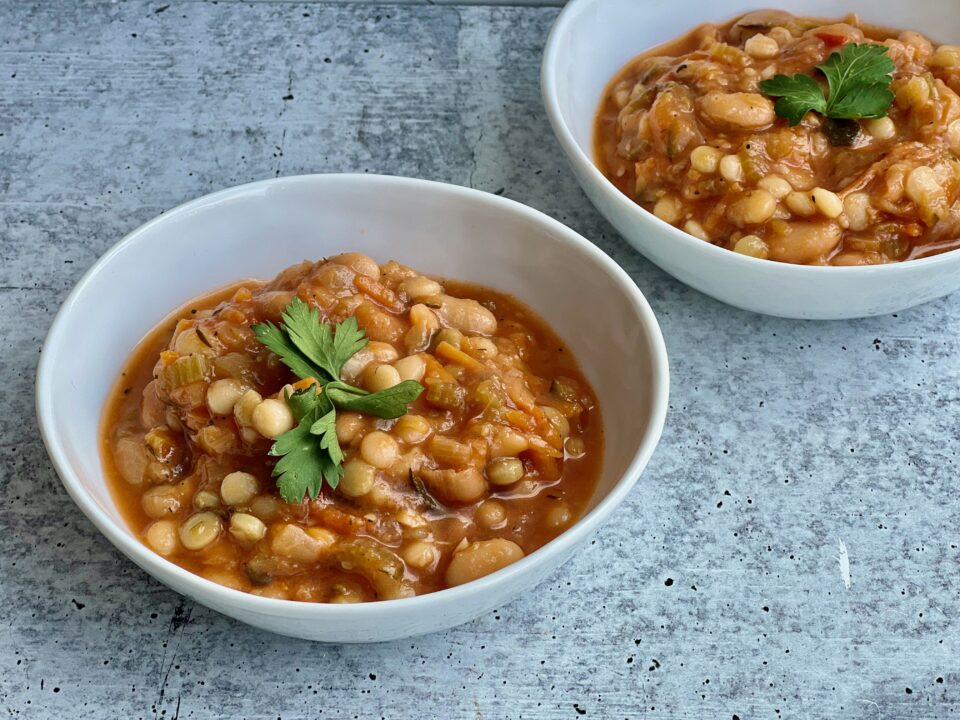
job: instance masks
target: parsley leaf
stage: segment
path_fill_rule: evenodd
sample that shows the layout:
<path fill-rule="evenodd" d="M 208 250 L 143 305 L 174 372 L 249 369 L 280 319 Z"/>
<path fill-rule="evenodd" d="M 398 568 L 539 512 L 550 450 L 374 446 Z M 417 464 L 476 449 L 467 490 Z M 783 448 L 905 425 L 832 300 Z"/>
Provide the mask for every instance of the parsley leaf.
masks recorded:
<path fill-rule="evenodd" d="M 326 386 L 324 391 L 335 406 L 340 409 L 372 415 L 388 419 L 394 419 L 406 414 L 408 404 L 416 399 L 423 391 L 423 386 L 415 380 L 407 380 L 387 389 L 372 394 L 368 394 L 341 383 L 331 383 Z"/>
<path fill-rule="evenodd" d="M 775 111 L 777 115 L 788 120 L 789 126 L 794 126 L 800 123 L 808 111 L 814 110 L 823 114 L 826 110 L 827 104 L 820 87 L 810 75 L 798 74 L 791 77 L 783 74 L 779 74 L 760 83 L 760 88 L 766 95 L 779 98 L 775 105 Z"/>
<path fill-rule="evenodd" d="M 277 437 L 269 452 L 270 456 L 281 457 L 273 469 L 281 496 L 288 503 L 300 503 L 306 494 L 311 498 L 317 498 L 324 479 L 332 488 L 336 487 L 342 474 L 342 452 L 336 439 L 335 426 L 335 412 L 328 398 L 317 393 L 312 387 L 285 397 L 298 423 L 293 429 Z M 321 423 L 321 437 L 319 442 L 313 428 Z M 331 434 L 327 427 L 334 428 Z"/>
<path fill-rule="evenodd" d="M 288 336 L 279 328 L 269 321 L 265 323 L 252 325 L 251 328 L 254 332 L 258 341 L 279 357 L 283 363 L 289 367 L 300 378 L 315 377 L 319 379 L 324 376 L 324 372 L 307 358 L 301 354 Z"/>
<path fill-rule="evenodd" d="M 895 67 L 884 45 L 851 43 L 831 55 L 817 67 L 827 79 L 829 97 L 825 98 L 822 90 L 812 76 L 801 74 L 791 76 L 777 75 L 760 83 L 760 90 L 766 95 L 779 98 L 775 106 L 775 112 L 792 126 L 800 123 L 804 115 L 811 110 L 833 119 L 867 119 L 884 117 L 895 97 L 889 87 Z"/>
<path fill-rule="evenodd" d="M 324 371 L 320 380 L 331 381 L 339 379 L 340 371 L 344 363 L 367 344 L 364 331 L 359 329 L 355 317 L 350 317 L 333 328 L 327 323 L 321 323 L 318 311 L 296 297 L 287 305 L 282 315 L 284 328 L 288 336 L 296 347 L 306 358 Z"/>
<path fill-rule="evenodd" d="M 275 439 L 268 455 L 280 458 L 273 470 L 282 499 L 290 503 L 300 503 L 306 495 L 316 499 L 325 481 L 332 488 L 336 488 L 343 473 L 342 464 L 344 456 L 336 435 L 336 410 L 342 409 L 394 420 L 407 412 L 407 405 L 422 393 L 423 388 L 418 382 L 410 380 L 374 394 L 339 381 L 340 372 L 344 364 L 369 342 L 353 316 L 334 326 L 321 322 L 319 312 L 297 297 L 284 308 L 280 327 L 268 322 L 252 326 L 258 340 L 276 355 L 299 377 L 316 379 L 321 388 L 313 386 L 284 396 L 298 425 Z"/>

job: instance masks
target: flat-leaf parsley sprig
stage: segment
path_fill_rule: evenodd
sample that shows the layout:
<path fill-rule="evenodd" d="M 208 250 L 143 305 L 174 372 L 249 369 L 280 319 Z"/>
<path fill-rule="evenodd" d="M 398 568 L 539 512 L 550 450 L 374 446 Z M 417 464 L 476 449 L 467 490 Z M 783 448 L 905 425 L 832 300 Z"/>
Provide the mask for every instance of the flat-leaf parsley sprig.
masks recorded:
<path fill-rule="evenodd" d="M 319 312 L 296 297 L 284 309 L 279 327 L 270 322 L 251 326 L 258 341 L 274 353 L 301 379 L 313 379 L 317 384 L 284 396 L 298 424 L 292 429 L 276 438 L 268 454 L 280 458 L 273 471 L 281 495 L 286 502 L 299 503 L 306 496 L 317 498 L 324 481 L 332 488 L 336 488 L 342 475 L 343 453 L 336 436 L 336 410 L 341 409 L 391 419 L 405 415 L 408 405 L 422 393 L 424 387 L 411 379 L 375 394 L 340 381 L 341 368 L 352 356 L 369 343 L 353 316 L 334 326 L 320 321 Z"/>
<path fill-rule="evenodd" d="M 827 79 L 829 96 L 825 97 L 820 86 L 812 76 L 804 74 L 790 76 L 779 74 L 760 83 L 760 90 L 766 95 L 779 98 L 775 105 L 776 114 L 786 119 L 791 127 L 799 124 L 806 113 L 812 110 L 834 120 L 872 119 L 884 117 L 894 99 L 894 94 L 889 87 L 896 68 L 884 45 L 851 43 L 844 46 L 840 52 L 834 52 L 822 63 L 816 66 Z"/>

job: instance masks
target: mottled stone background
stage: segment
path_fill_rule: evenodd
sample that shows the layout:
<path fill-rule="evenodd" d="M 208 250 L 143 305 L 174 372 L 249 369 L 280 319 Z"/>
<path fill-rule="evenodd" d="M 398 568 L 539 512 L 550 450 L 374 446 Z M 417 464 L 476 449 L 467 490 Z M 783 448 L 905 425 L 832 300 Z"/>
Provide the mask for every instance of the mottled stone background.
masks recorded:
<path fill-rule="evenodd" d="M 0 2 L 0 667 L 0 711 L 14 718 L 559 718 L 856 719 L 944 718 L 960 714 L 960 504 L 957 500 L 959 296 L 896 315 L 853 322 L 791 322 L 734 311 L 679 284 L 635 254 L 591 207 L 567 171 L 540 106 L 538 59 L 556 7 L 262 2 Z M 596 539 L 545 586 L 490 615 L 444 634 L 378 646 L 322 646 L 265 634 L 196 606 L 153 581 L 110 547 L 68 500 L 38 438 L 32 398 L 37 355 L 53 314 L 70 287 L 108 246 L 162 210 L 221 187 L 279 175 L 339 171 L 383 172 L 432 178 L 503 193 L 555 216 L 597 243 L 629 271 L 658 313 L 669 348 L 674 383 L 663 441 L 641 483 Z M 852 585 L 845 588 L 837 562 L 841 540 L 848 552 Z"/>

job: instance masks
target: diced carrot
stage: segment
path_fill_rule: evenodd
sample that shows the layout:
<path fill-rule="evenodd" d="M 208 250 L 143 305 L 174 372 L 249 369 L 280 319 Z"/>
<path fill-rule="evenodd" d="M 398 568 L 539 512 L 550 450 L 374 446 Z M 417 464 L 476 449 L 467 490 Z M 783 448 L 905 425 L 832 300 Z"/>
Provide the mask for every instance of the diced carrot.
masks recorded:
<path fill-rule="evenodd" d="M 469 371 L 478 373 L 488 371 L 487 367 L 482 363 L 446 341 L 441 341 L 436 348 L 436 354 L 444 359 L 462 366 Z"/>
<path fill-rule="evenodd" d="M 358 274 L 355 278 L 354 283 L 357 288 L 369 297 L 388 309 L 392 312 L 398 313 L 404 310 L 403 304 L 394 292 L 379 282 L 365 275 Z"/>
<path fill-rule="evenodd" d="M 445 382 L 456 382 L 456 379 L 448 372 L 444 368 L 432 355 L 425 353 L 420 355 L 426 363 L 425 378 L 433 378 Z"/>

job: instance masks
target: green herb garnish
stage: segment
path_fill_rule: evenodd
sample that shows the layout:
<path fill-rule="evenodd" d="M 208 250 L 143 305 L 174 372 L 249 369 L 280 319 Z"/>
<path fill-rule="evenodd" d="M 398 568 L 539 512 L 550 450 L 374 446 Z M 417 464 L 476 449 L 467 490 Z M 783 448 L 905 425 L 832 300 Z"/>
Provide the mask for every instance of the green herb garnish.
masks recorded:
<path fill-rule="evenodd" d="M 312 387 L 284 395 L 298 426 L 276 438 L 268 454 L 280 458 L 273 471 L 281 495 L 286 502 L 299 503 L 305 495 L 316 499 L 325 479 L 330 488 L 336 488 L 342 473 L 343 454 L 336 437 L 336 410 L 341 409 L 391 419 L 405 415 L 408 404 L 417 398 L 424 389 L 418 382 L 409 380 L 377 393 L 370 393 L 339 380 L 343 365 L 368 343 L 363 330 L 359 329 L 355 318 L 351 317 L 335 326 L 321 322 L 318 311 L 297 298 L 285 307 L 279 327 L 269 322 L 251 326 L 258 341 L 278 356 L 299 378 L 314 378 L 322 390 Z"/>
<path fill-rule="evenodd" d="M 885 46 L 873 44 L 847 44 L 841 51 L 832 53 L 823 64 L 815 66 L 827 77 L 829 96 L 825 97 L 820 86 L 812 76 L 804 74 L 789 76 L 780 74 L 760 83 L 760 90 L 766 95 L 779 98 L 775 105 L 776 114 L 786 119 L 791 127 L 799 124 L 808 111 L 815 111 L 828 118 L 840 120 L 871 119 L 885 116 L 894 98 L 894 94 L 889 88 L 895 68 Z"/>

